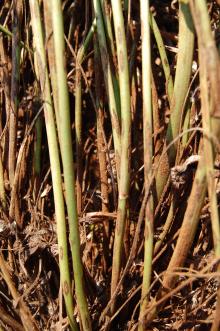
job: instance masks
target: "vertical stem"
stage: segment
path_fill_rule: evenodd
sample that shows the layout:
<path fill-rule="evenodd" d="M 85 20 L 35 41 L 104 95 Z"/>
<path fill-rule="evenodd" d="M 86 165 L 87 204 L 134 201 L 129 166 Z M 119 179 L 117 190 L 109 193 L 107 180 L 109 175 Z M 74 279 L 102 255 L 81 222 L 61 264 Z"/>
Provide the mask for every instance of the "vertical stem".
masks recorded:
<path fill-rule="evenodd" d="M 76 80 L 75 97 L 75 121 L 76 143 L 76 163 L 77 167 L 76 178 L 77 200 L 77 210 L 79 216 L 82 209 L 82 176 L 83 168 L 82 170 L 83 165 L 82 160 L 82 133 L 81 135 L 82 127 L 82 99 L 81 68 L 81 64 L 83 60 L 86 51 L 93 35 L 95 30 L 96 24 L 95 19 L 85 40 L 82 45 L 78 51 L 76 61 L 76 75 L 75 82 Z"/>
<path fill-rule="evenodd" d="M 73 300 L 71 292 L 71 284 L 68 260 L 67 240 L 66 229 L 65 216 L 64 201 L 62 189 L 62 182 L 59 157 L 59 152 L 54 118 L 48 72 L 46 58 L 42 27 L 41 23 L 39 3 L 38 0 L 30 0 L 29 2 L 31 14 L 32 27 L 39 75 L 41 88 L 42 98 L 44 102 L 44 111 L 50 159 L 52 180 L 53 186 L 55 209 L 57 227 L 57 231 L 59 254 L 59 260 L 61 283 L 66 306 L 66 309 L 72 331 L 77 331 L 78 327 L 73 315 L 74 311 L 73 306 Z"/>
<path fill-rule="evenodd" d="M 106 32 L 107 41 L 108 41 L 111 52 L 111 54 L 113 58 L 113 62 L 115 61 L 117 57 L 116 52 L 113 35 L 111 23 L 110 12 L 109 8 L 110 6 L 107 0 L 101 0 L 100 2 L 102 10 L 103 16 L 103 20 Z"/>
<path fill-rule="evenodd" d="M 220 126 L 219 112 L 220 114 L 219 101 L 220 64 L 218 51 L 213 38 L 206 0 L 195 1 L 195 6 L 192 10 L 198 37 L 200 72 L 200 84 L 203 127 L 208 136 L 204 138 L 205 166 L 208 190 L 208 194 L 210 202 L 211 221 L 214 247 L 216 258 L 220 258 L 220 230 L 218 204 L 216 193 L 216 183 L 214 165 L 215 151 L 214 153 L 213 143 L 210 138 L 210 134 L 215 133 L 217 140 L 219 136 Z M 220 286 L 217 292 L 217 298 L 216 309 L 211 329 L 211 331 L 215 331 L 219 330 L 220 322 L 219 310 L 220 308 Z M 218 271 L 220 270 L 220 266 L 218 264 Z"/>
<path fill-rule="evenodd" d="M 122 5 L 120 0 L 111 0 L 112 5 L 117 51 L 119 74 L 120 97 L 121 101 L 121 154 L 120 171 L 119 192 L 118 207 L 116 225 L 114 246 L 113 253 L 112 273 L 111 290 L 111 295 L 112 297 L 117 285 L 121 269 L 121 256 L 123 244 L 127 210 L 126 206 L 129 192 L 129 186 L 130 176 L 129 172 L 130 150 L 130 137 L 131 123 L 130 100 L 129 72 L 128 67 L 128 59 L 123 15 L 122 10 Z M 114 310 L 114 301 L 112 307 L 112 314 Z"/>
<path fill-rule="evenodd" d="M 75 89 L 75 122 L 76 144 L 76 185 L 77 205 L 77 209 L 78 215 L 80 215 L 82 210 L 82 175 L 83 171 L 82 166 L 83 168 L 82 157 L 82 133 L 81 135 L 82 127 L 82 94 L 81 69 L 79 65 L 78 60 L 76 64 Z"/>
<path fill-rule="evenodd" d="M 7 204 L 5 192 L 4 181 L 4 170 L 2 156 L 2 152 L 0 147 L 0 200 L 2 208 L 5 210 Z"/>
<path fill-rule="evenodd" d="M 214 165 L 214 160 L 213 143 L 210 138 L 211 132 L 212 134 L 211 121 L 212 105 L 209 104 L 209 84 L 207 74 L 208 69 L 206 63 L 207 59 L 206 57 L 207 55 L 206 50 L 202 46 L 200 41 L 199 44 L 199 50 L 200 72 L 200 81 L 201 99 L 203 127 L 208 136 L 204 138 L 204 148 L 206 155 L 205 161 L 206 165 L 206 174 L 208 186 L 208 193 L 210 202 L 210 206 L 212 226 L 213 238 L 216 257 L 220 257 L 220 231 L 218 210 L 218 206 L 216 192 L 216 183 Z M 217 119 L 214 120 L 217 121 Z"/>
<path fill-rule="evenodd" d="M 12 188 L 14 177 L 15 166 L 16 160 L 16 155 L 17 133 L 17 122 L 18 100 L 19 89 L 20 71 L 20 30 L 22 17 L 23 5 L 22 0 L 18 0 L 13 2 L 13 17 L 12 40 L 12 64 L 11 87 L 11 105 L 10 109 L 9 132 L 9 177 L 10 185 Z"/>
<path fill-rule="evenodd" d="M 40 175 L 41 167 L 41 157 L 42 139 L 42 124 L 43 126 L 42 116 L 40 115 L 37 120 L 35 126 L 35 132 L 34 151 L 34 171 L 36 176 L 38 176 Z M 39 104 L 38 100 L 35 100 L 33 107 L 36 115 L 39 108 Z"/>
<path fill-rule="evenodd" d="M 179 33 L 178 52 L 177 65 L 174 84 L 174 88 L 171 102 L 170 107 L 171 114 L 166 136 L 166 144 L 168 145 L 172 140 L 176 138 L 181 128 L 180 128 L 182 113 L 186 95 L 187 95 L 189 84 L 192 66 L 192 62 L 194 47 L 194 30 L 192 18 L 190 10 L 189 5 L 180 1 L 179 12 Z M 158 201 L 160 198 L 168 178 L 170 166 L 174 165 L 176 156 L 177 144 L 174 144 L 164 155 L 162 162 L 160 164 L 158 174 L 156 180 L 157 191 Z"/>
<path fill-rule="evenodd" d="M 144 152 L 144 169 L 145 191 L 149 190 L 150 180 L 152 173 L 152 159 L 153 155 L 152 136 L 152 113 L 151 90 L 151 48 L 150 37 L 149 16 L 149 0 L 140 0 L 141 26 L 142 48 L 142 83 L 143 105 L 143 130 Z M 144 267 L 142 287 L 140 311 L 139 319 L 140 323 L 137 331 L 144 331 L 145 329 L 144 322 L 142 321 L 148 302 L 148 295 L 151 279 L 152 266 L 153 244 L 153 198 L 151 194 L 146 205 L 145 218 L 145 229 L 144 252 Z"/>
<path fill-rule="evenodd" d="M 6 116 L 6 121 L 9 122 L 10 116 L 11 103 L 10 98 L 10 83 L 8 65 L 12 64 L 11 63 L 11 62 L 5 51 L 3 42 L 3 38 L 1 36 L 0 41 L 0 57 L 3 63 L 8 63 L 7 67 L 3 66 L 2 71 L 1 69 L 2 74 L 0 78 L 1 79 L 3 84 L 4 84 L 4 92 Z M 9 130 L 6 130 L 5 135 L 3 139 L 2 146 L 3 146 L 2 151 L 2 163 L 6 165 L 8 158 Z"/>
<path fill-rule="evenodd" d="M 189 6 L 188 4 L 185 4 L 180 1 L 179 16 L 179 37 L 178 50 L 177 67 L 175 77 L 174 88 L 173 95 L 171 103 L 171 115 L 167 133 L 167 143 L 170 143 L 178 134 L 180 129 L 180 125 L 182 110 L 185 100 L 186 95 L 188 91 L 190 78 L 192 69 L 192 63 L 194 48 L 194 28 Z M 171 158 L 171 159 L 175 158 L 175 153 Z"/>
<path fill-rule="evenodd" d="M 156 41 L 161 60 L 165 76 L 166 80 L 166 88 L 169 102 L 170 104 L 172 99 L 173 93 L 173 80 L 171 75 L 170 68 L 168 60 L 166 53 L 165 47 L 160 31 L 152 13 L 150 11 L 150 24 Z"/>
<path fill-rule="evenodd" d="M 119 182 L 120 163 L 121 153 L 121 145 L 120 126 L 120 122 L 119 118 L 120 112 L 118 105 L 114 88 L 113 80 L 114 80 L 111 68 L 110 58 L 109 55 L 105 33 L 102 12 L 100 4 L 100 0 L 93 0 L 94 7 L 94 11 L 97 22 L 97 31 L 99 47 L 101 56 L 102 66 L 104 77 L 105 84 L 108 97 L 109 107 L 111 118 L 113 137 L 115 152 L 116 163 L 118 182 Z"/>
<path fill-rule="evenodd" d="M 109 58 L 112 61 L 111 66 L 111 70 L 112 80 L 115 96 L 115 100 L 117 107 L 117 111 L 119 120 L 120 122 L 120 97 L 119 84 L 117 75 L 115 71 L 117 66 L 117 56 L 116 51 L 113 34 L 112 27 L 112 22 L 110 12 L 110 7 L 109 0 L 101 0 L 100 3 L 102 11 L 102 14 L 105 31 L 106 41 L 107 49 L 108 47 Z"/>
<path fill-rule="evenodd" d="M 52 36 L 52 21 L 51 14 L 52 8 L 50 2 L 50 1 L 45 0 L 43 1 L 44 13 L 44 23 L 46 35 L 46 39 L 47 51 L 48 61 L 50 76 L 50 81 L 52 90 L 53 102 L 55 113 L 57 117 L 58 111 L 58 96 L 57 87 L 56 72 L 54 48 L 54 42 Z M 56 124 L 58 133 L 58 137 L 60 132 L 59 125 L 60 125 L 59 120 Z"/>
<path fill-rule="evenodd" d="M 101 189 L 102 205 L 102 212 L 108 212 L 108 205 L 109 201 L 108 194 L 108 186 L 107 165 L 105 147 L 105 143 L 103 135 L 103 124 L 104 120 L 103 101 L 102 92 L 101 77 L 99 69 L 100 63 L 100 56 L 97 39 L 95 39 L 94 51 L 95 69 L 95 80 L 96 94 L 97 114 L 97 144 L 98 154 L 99 160 Z M 108 234 L 109 223 L 108 220 L 105 224 L 106 228 L 106 234 Z"/>
<path fill-rule="evenodd" d="M 109 203 L 108 182 L 107 169 L 106 150 L 103 125 L 104 121 L 103 96 L 103 91 L 101 82 L 102 82 L 101 78 L 101 74 L 99 69 L 101 62 L 97 38 L 94 38 L 94 52 L 95 74 L 95 78 L 96 100 L 97 110 L 96 114 L 97 118 L 97 147 L 99 163 L 100 177 L 100 185 L 102 205 L 102 212 L 108 212 Z M 109 220 L 103 222 L 103 259 L 104 271 L 107 272 L 108 257 L 109 243 Z"/>
<path fill-rule="evenodd" d="M 52 0 L 51 3 L 53 7 L 52 16 L 53 31 L 55 51 L 56 67 L 56 71 L 58 86 L 58 116 L 57 121 L 60 121 L 60 140 L 61 152 L 64 175 L 64 180 L 66 195 L 66 199 L 70 236 L 70 244 L 72 256 L 77 304 L 82 325 L 84 331 L 91 331 L 91 324 L 86 297 L 84 289 L 84 283 L 83 270 L 80 253 L 80 242 L 77 213 L 75 191 L 74 165 L 73 158 L 72 144 L 71 129 L 70 114 L 69 99 L 65 66 L 65 59 L 64 55 L 65 51 L 64 42 L 64 31 L 61 1 L 59 0 Z"/>
<path fill-rule="evenodd" d="M 193 242 L 196 232 L 199 220 L 200 213 L 204 200 L 207 189 L 207 176 L 207 151 L 203 149 L 203 154 L 199 162 L 190 196 L 187 203 L 187 206 L 177 242 L 167 270 L 168 273 L 164 276 L 163 283 L 163 288 L 171 288 L 175 286 L 176 275 L 172 275 L 172 271 L 176 268 L 183 266 L 190 248 Z M 219 76 L 219 58 L 214 41 L 213 41 L 209 24 L 207 24 L 207 8 L 204 11 L 205 1 L 203 0 L 203 5 L 200 1 L 196 1 L 191 10 L 194 20 L 199 42 L 200 52 L 202 46 L 207 50 L 200 55 L 200 66 L 203 66 L 207 68 L 202 68 L 201 87 L 201 93 L 206 95 L 209 91 L 210 105 L 214 102 L 215 96 L 211 87 L 218 85 L 217 83 Z M 213 116 L 211 121 L 212 135 L 218 137 L 220 133 L 220 127 L 219 118 Z M 219 237 L 219 227 L 218 216 L 214 213 L 216 222 L 213 228 L 214 241 L 217 240 L 215 248 L 218 253 Z M 207 104 L 207 96 L 202 95 L 202 107 L 206 107 L 207 114 L 204 114 L 203 125 L 206 125 L 206 120 L 209 124 L 209 120 L 207 117 L 209 109 L 209 104 Z M 207 90 L 207 79 L 211 76 L 216 78 L 216 82 L 212 86 L 210 83 L 210 91 Z M 213 183 L 211 183 L 211 189 L 209 189 L 211 195 L 210 198 L 215 204 L 215 198 L 213 199 L 213 194 L 215 194 L 215 189 L 212 188 Z M 216 311 L 215 322 L 214 324 L 219 324 L 219 311 Z M 220 300 L 219 292 L 218 290 L 217 303 L 217 307 L 219 307 Z M 208 157 L 212 158 L 211 154 L 213 153 L 213 160 L 214 158 L 214 151 L 209 150 L 210 155 Z M 198 9 L 202 5 L 204 10 L 200 11 Z M 213 328 L 213 330 L 218 330 L 218 328 Z M 209 163 L 212 160 L 208 160 Z"/>

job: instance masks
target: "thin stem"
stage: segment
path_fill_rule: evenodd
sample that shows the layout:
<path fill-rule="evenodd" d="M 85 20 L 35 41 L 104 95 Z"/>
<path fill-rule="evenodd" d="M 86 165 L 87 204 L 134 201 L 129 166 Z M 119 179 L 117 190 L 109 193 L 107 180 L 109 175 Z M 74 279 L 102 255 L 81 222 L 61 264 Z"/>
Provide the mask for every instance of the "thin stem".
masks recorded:
<path fill-rule="evenodd" d="M 71 292 L 71 284 L 68 260 L 67 240 L 64 201 L 62 187 L 62 182 L 59 157 L 59 153 L 55 122 L 54 121 L 54 117 L 49 80 L 43 36 L 40 14 L 39 2 L 36 0 L 29 0 L 32 24 L 37 64 L 40 79 L 42 98 L 44 101 L 44 111 L 47 135 L 52 179 L 54 196 L 55 210 L 57 226 L 57 231 L 59 254 L 59 260 L 61 283 L 66 306 L 66 309 L 72 331 L 77 331 L 78 327 L 73 315 L 74 311 L 73 306 L 73 300 Z"/>
<path fill-rule="evenodd" d="M 143 106 L 143 130 L 144 152 L 144 168 L 145 190 L 148 191 L 151 184 L 152 170 L 153 144 L 152 143 L 152 115 L 151 80 L 151 53 L 150 30 L 150 25 L 145 23 L 149 21 L 149 16 L 150 12 L 148 0 L 140 0 L 141 26 L 142 48 L 142 84 Z M 144 270 L 143 275 L 141 299 L 139 319 L 140 323 L 137 331 L 145 331 L 144 321 L 142 321 L 148 302 L 148 294 L 151 281 L 153 248 L 153 198 L 151 193 L 146 205 L 145 218 L 145 228 L 144 251 Z"/>
<path fill-rule="evenodd" d="M 80 48 L 79 48 L 76 59 L 76 75 L 75 82 L 76 80 L 75 97 L 75 121 L 76 143 L 76 160 L 77 170 L 76 175 L 77 209 L 78 215 L 80 215 L 82 210 L 82 173 L 83 169 L 82 158 L 82 97 L 81 66 L 82 62 L 88 47 L 93 35 L 96 28 L 96 22 L 95 19 L 91 27 L 85 40 Z"/>
<path fill-rule="evenodd" d="M 123 244 L 127 211 L 127 202 L 129 191 L 130 174 L 129 171 L 130 147 L 131 114 L 130 107 L 130 95 L 129 78 L 128 61 L 126 40 L 121 0 L 111 0 L 112 5 L 117 51 L 119 74 L 120 97 L 121 101 L 121 155 L 120 170 L 119 193 L 117 217 L 116 223 L 114 247 L 113 252 L 112 272 L 111 291 L 112 296 L 117 286 L 121 269 L 121 256 Z M 114 301 L 112 307 L 112 314 L 114 311 Z"/>
<path fill-rule="evenodd" d="M 168 60 L 166 53 L 165 47 L 160 31 L 152 13 L 150 11 L 150 17 L 149 15 L 150 20 L 149 20 L 157 45 L 161 60 L 165 76 L 166 80 L 166 88 L 169 102 L 171 105 L 171 102 L 173 94 L 173 80 L 171 75 L 170 68 Z"/>
<path fill-rule="evenodd" d="M 210 21 L 206 1 L 203 0 L 195 2 L 194 7 L 191 3 L 191 7 L 198 37 L 199 51 L 200 75 L 201 104 L 203 120 L 203 129 L 209 134 L 213 132 L 218 138 L 220 131 L 220 123 L 219 116 L 220 112 L 219 101 L 220 63 L 219 56 L 212 33 L 210 25 Z M 204 139 L 205 161 L 205 165 L 208 188 L 208 192 L 210 203 L 211 219 L 214 247 L 216 258 L 220 258 L 220 230 L 218 204 L 216 193 L 216 183 L 214 169 L 214 164 L 215 152 L 213 142 L 209 139 Z M 219 310 L 220 308 L 220 287 L 217 292 L 217 297 L 216 310 L 214 315 L 214 319 L 212 324 L 211 331 L 215 331 L 219 330 L 220 322 Z M 220 266 L 218 266 L 218 271 L 220 270 Z"/>
<path fill-rule="evenodd" d="M 76 297 L 81 321 L 84 331 L 91 331 L 91 323 L 89 314 L 87 301 L 84 289 L 84 279 L 80 251 L 80 239 L 79 234 L 77 210 L 76 206 L 75 185 L 74 167 L 72 145 L 70 113 L 69 99 L 65 66 L 65 59 L 63 55 L 65 52 L 64 31 L 61 1 L 59 0 L 52 0 L 53 9 L 52 14 L 52 18 L 56 66 L 56 74 L 58 85 L 58 116 L 57 121 L 60 121 L 60 140 L 61 152 L 64 175 L 64 181 L 65 187 L 68 218 L 70 235 L 70 244 L 72 257 L 75 285 Z"/>
<path fill-rule="evenodd" d="M 188 92 L 189 83 L 191 74 L 192 66 L 192 62 L 194 47 L 194 30 L 193 23 L 190 10 L 189 5 L 184 3 L 180 0 L 179 13 L 179 35 L 178 52 L 177 65 L 175 77 L 174 88 L 170 108 L 171 114 L 166 136 L 166 143 L 168 144 L 178 136 L 180 129 L 182 114 L 186 96 Z M 176 156 L 177 148 L 177 144 L 172 146 L 172 147 L 165 156 L 160 168 L 156 181 L 158 201 L 160 198 L 168 178 L 170 166 L 174 165 Z"/>
<path fill-rule="evenodd" d="M 112 126 L 113 138 L 114 145 L 117 171 L 117 176 L 119 180 L 120 163 L 121 153 L 121 133 L 119 115 L 120 117 L 120 111 L 115 92 L 114 87 L 113 80 L 114 80 L 112 72 L 111 64 L 108 50 L 103 20 L 102 12 L 100 4 L 100 0 L 93 0 L 94 10 L 95 15 L 97 22 L 97 31 L 99 47 L 101 56 L 102 66 L 104 77 L 105 85 L 107 93 Z"/>
<path fill-rule="evenodd" d="M 9 178 L 11 189 L 13 185 L 16 158 L 17 134 L 17 124 L 18 102 L 19 104 L 18 97 L 19 91 L 20 69 L 20 54 L 21 50 L 20 45 L 20 32 L 22 16 L 23 6 L 22 0 L 14 1 L 13 8 L 13 17 L 12 40 L 12 64 L 11 87 L 11 103 L 10 107 L 9 128 L 9 156 L 8 154 L 9 162 Z"/>

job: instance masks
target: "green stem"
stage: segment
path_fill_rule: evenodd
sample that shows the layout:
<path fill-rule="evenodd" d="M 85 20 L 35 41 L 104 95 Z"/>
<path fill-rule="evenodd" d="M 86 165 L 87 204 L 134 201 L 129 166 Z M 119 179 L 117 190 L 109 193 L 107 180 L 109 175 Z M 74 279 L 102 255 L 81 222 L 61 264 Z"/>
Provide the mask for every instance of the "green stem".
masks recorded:
<path fill-rule="evenodd" d="M 58 110 L 58 94 L 57 87 L 56 72 L 54 44 L 53 38 L 51 37 L 53 32 L 52 27 L 52 10 L 53 10 L 51 6 L 50 1 L 43 1 L 44 11 L 43 10 L 44 16 L 44 21 L 45 31 L 47 43 L 47 52 L 49 69 L 50 77 L 50 82 L 51 84 L 54 110 L 57 118 Z M 58 138 L 60 134 L 60 125 L 59 120 L 56 124 L 58 133 Z"/>
<path fill-rule="evenodd" d="M 40 13 L 39 2 L 36 0 L 29 0 L 31 14 L 32 28 L 33 32 L 36 56 L 41 87 L 42 98 L 44 102 L 44 112 L 46 127 L 49 151 L 54 196 L 55 210 L 57 226 L 57 231 L 59 254 L 59 261 L 61 282 L 66 306 L 66 309 L 72 331 L 77 331 L 78 327 L 73 315 L 74 311 L 73 306 L 73 300 L 71 292 L 71 284 L 68 260 L 67 240 L 64 201 L 62 187 L 62 182 L 59 157 L 59 153 L 55 122 L 54 121 L 54 117 L 49 80 L 43 35 Z"/>
<path fill-rule="evenodd" d="M 213 147 L 213 141 L 211 141 L 210 136 L 213 132 L 213 125 L 212 120 L 215 122 L 215 126 L 220 128 L 220 122 L 218 117 L 215 117 L 215 89 L 218 84 L 220 70 L 219 68 L 220 64 L 218 52 L 215 44 L 210 26 L 210 21 L 206 1 L 202 0 L 196 3 L 196 12 L 199 16 L 199 18 L 195 17 L 195 25 L 197 30 L 199 45 L 200 80 L 200 84 L 203 127 L 208 136 L 209 137 L 204 139 L 204 148 L 206 155 L 205 161 L 206 167 L 206 174 L 208 186 L 208 192 L 210 203 L 213 239 L 216 258 L 219 258 L 220 254 L 220 231 L 218 207 L 216 192 L 216 185 L 214 165 L 214 161 L 215 153 Z M 215 76 L 216 74 L 217 81 L 213 82 L 212 80 Z M 219 137 L 219 131 L 215 138 Z"/>
<path fill-rule="evenodd" d="M 109 58 L 113 61 L 111 68 L 112 79 L 115 97 L 116 104 L 117 106 L 117 110 L 119 121 L 120 121 L 121 114 L 120 107 L 120 97 L 119 84 L 117 75 L 115 71 L 117 67 L 117 56 L 116 51 L 113 34 L 112 27 L 111 17 L 110 12 L 110 6 L 109 1 L 105 0 L 101 0 L 100 3 L 102 11 L 102 14 L 105 31 L 106 39 L 106 44 L 108 49 L 108 53 L 110 53 L 110 54 Z"/>
<path fill-rule="evenodd" d="M 152 29 L 157 45 L 161 60 L 165 76 L 166 80 L 166 88 L 169 102 L 171 105 L 171 102 L 173 94 L 173 80 L 171 75 L 170 68 L 164 44 L 160 31 L 152 13 L 150 11 L 150 25 Z"/>
<path fill-rule="evenodd" d="M 114 80 L 110 60 L 107 44 L 104 26 L 102 13 L 100 4 L 100 0 L 93 0 L 94 7 L 94 11 L 97 22 L 97 30 L 98 40 L 101 57 L 103 71 L 105 84 L 107 93 L 110 113 L 112 125 L 113 137 L 115 152 L 116 163 L 117 171 L 117 176 L 119 180 L 120 163 L 121 153 L 121 145 L 120 126 L 119 115 L 120 117 L 120 112 L 115 93 L 114 86 Z"/>
<path fill-rule="evenodd" d="M 102 10 L 104 26 L 105 26 L 106 36 L 106 40 L 110 47 L 111 53 L 111 55 L 113 59 L 113 61 L 115 61 L 117 57 L 114 40 L 113 35 L 111 22 L 109 5 L 107 0 L 101 0 L 100 2 Z"/>
<path fill-rule="evenodd" d="M 150 25 L 145 23 L 149 21 L 149 16 L 150 12 L 149 5 L 149 1 L 141 0 L 140 2 L 141 24 L 142 50 L 142 83 L 143 105 L 143 130 L 144 152 L 144 169 L 145 191 L 148 191 L 151 184 L 152 170 L 153 145 L 152 142 L 152 115 L 151 80 L 151 52 L 150 29 Z M 153 220 L 154 216 L 153 205 L 153 198 L 151 194 L 146 205 L 145 218 L 145 228 L 144 251 L 144 268 L 143 275 L 141 299 L 139 319 L 140 323 L 138 327 L 138 331 L 145 331 L 144 321 L 142 321 L 148 302 L 148 294 L 151 281 L 153 248 Z"/>
<path fill-rule="evenodd" d="M 193 23 L 189 7 L 189 5 L 184 3 L 180 2 L 179 13 L 179 35 L 178 52 L 177 65 L 175 77 L 174 88 L 170 109 L 171 111 L 170 120 L 167 131 L 166 138 L 166 144 L 168 145 L 171 141 L 175 139 L 179 133 L 180 129 L 182 114 L 186 96 L 188 92 L 189 83 L 191 74 L 193 53 L 194 49 L 194 30 Z M 157 191 L 158 201 L 160 198 L 167 181 L 169 174 L 170 166 L 173 166 L 175 162 L 177 148 L 177 144 L 175 144 L 169 149 L 167 154 L 164 154 L 164 159 L 161 163 L 156 180 Z"/>
<path fill-rule="evenodd" d="M 77 207 L 78 215 L 82 214 L 81 213 L 82 207 L 82 166 L 82 133 L 81 135 L 82 129 L 82 95 L 81 70 L 81 66 L 85 53 L 94 34 L 96 27 L 96 21 L 95 19 L 82 46 L 79 48 L 76 59 L 76 77 L 75 82 L 76 80 L 75 97 L 75 121 L 76 143 L 76 158 L 77 172 L 76 177 L 77 199 Z"/>
<path fill-rule="evenodd" d="M 129 183 L 130 179 L 129 170 L 130 140 L 131 121 L 130 102 L 130 93 L 129 78 L 128 61 L 126 41 L 124 26 L 124 22 L 122 10 L 122 5 L 120 0 L 111 0 L 112 7 L 116 40 L 118 62 L 119 74 L 120 98 L 121 100 L 121 154 L 120 171 L 119 192 L 118 207 L 116 225 L 113 255 L 112 271 L 111 292 L 112 296 L 117 286 L 121 269 L 121 255 L 122 251 L 125 227 L 127 211 L 127 200 L 129 192 Z M 114 310 L 114 301 L 112 307 L 112 314 Z"/>
<path fill-rule="evenodd" d="M 91 331 L 91 324 L 86 297 L 84 289 L 84 281 L 83 270 L 80 253 L 80 242 L 77 213 L 75 191 L 74 167 L 72 146 L 71 129 L 70 114 L 69 99 L 65 66 L 66 67 L 64 55 L 65 51 L 63 17 L 62 14 L 61 0 L 52 0 L 53 7 L 52 16 L 54 42 L 56 65 L 56 71 L 58 86 L 58 117 L 57 119 L 60 123 L 60 140 L 61 152 L 64 175 L 64 179 L 68 217 L 70 236 L 70 244 L 72 256 L 77 304 L 82 325 L 84 331 Z"/>
<path fill-rule="evenodd" d="M 190 196 L 187 203 L 187 207 L 176 245 L 171 259 L 167 269 L 167 273 L 164 277 L 162 287 L 160 291 L 160 297 L 164 294 L 164 288 L 171 288 L 175 286 L 176 282 L 176 276 L 172 273 L 175 269 L 183 266 L 193 242 L 196 232 L 200 216 L 201 209 L 203 205 L 207 189 L 207 181 L 209 186 L 208 189 L 209 193 L 212 219 L 212 225 L 216 255 L 219 256 L 219 223 L 216 196 L 215 188 L 213 184 L 213 162 L 215 154 L 209 141 L 204 141 L 204 145 L 207 149 L 203 149 L 203 154 L 199 162 L 194 181 Z M 219 137 L 220 131 L 220 122 L 219 117 L 211 116 L 210 110 L 214 103 L 216 95 L 211 87 L 218 85 L 219 69 L 219 56 L 212 35 L 208 16 L 207 7 L 204 0 L 192 3 L 191 13 L 192 11 L 199 42 L 199 52 L 200 68 L 201 72 L 200 77 L 200 83 L 203 117 L 203 124 L 206 130 L 205 133 L 208 137 L 204 137 L 205 140 L 214 137 Z M 216 315 L 213 322 L 212 331 L 219 329 L 219 311 L 216 309 Z M 218 291 L 217 300 L 217 307 L 220 307 L 220 297 Z M 210 84 L 208 85 L 209 80 L 213 79 L 213 86 Z M 210 176 L 210 171 L 212 177 L 208 179 L 207 175 Z M 152 314 L 151 319 L 153 318 L 154 314 Z M 216 80 L 214 85 L 214 77 Z M 210 137 L 210 132 L 212 133 Z"/>

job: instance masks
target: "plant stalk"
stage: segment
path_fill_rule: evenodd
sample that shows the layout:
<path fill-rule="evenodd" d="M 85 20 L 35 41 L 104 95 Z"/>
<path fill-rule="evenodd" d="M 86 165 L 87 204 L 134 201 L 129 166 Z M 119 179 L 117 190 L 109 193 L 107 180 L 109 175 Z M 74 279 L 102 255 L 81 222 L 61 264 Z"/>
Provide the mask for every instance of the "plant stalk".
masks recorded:
<path fill-rule="evenodd" d="M 65 50 L 64 35 L 64 29 L 62 12 L 61 1 L 59 0 L 52 0 L 51 2 L 53 6 L 52 17 L 53 32 L 55 53 L 58 100 L 58 117 L 57 119 L 60 123 L 60 143 L 64 177 L 67 210 L 70 235 L 69 236 L 72 258 L 74 275 L 76 296 L 79 313 L 82 325 L 84 331 L 91 331 L 91 323 L 89 314 L 87 301 L 84 289 L 84 282 L 83 269 L 80 252 L 80 242 L 77 211 L 75 189 L 74 165 L 73 156 L 71 131 L 70 112 L 69 99 L 67 83 L 65 58 L 64 57 Z"/>

